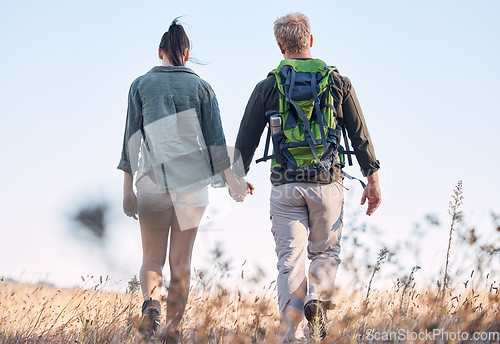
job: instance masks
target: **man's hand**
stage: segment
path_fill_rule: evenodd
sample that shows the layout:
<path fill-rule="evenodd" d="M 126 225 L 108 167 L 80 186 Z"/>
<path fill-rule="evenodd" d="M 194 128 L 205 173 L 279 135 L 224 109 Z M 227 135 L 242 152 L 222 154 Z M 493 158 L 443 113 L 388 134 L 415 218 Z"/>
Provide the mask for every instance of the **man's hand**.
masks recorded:
<path fill-rule="evenodd" d="M 253 195 L 253 192 L 255 188 L 254 188 L 253 184 L 249 183 L 251 182 L 246 182 L 248 187 L 248 193 L 252 195 Z"/>
<path fill-rule="evenodd" d="M 368 206 L 366 214 L 369 216 L 372 215 L 381 203 L 381 192 L 377 172 L 376 172 L 371 175 L 367 177 L 368 183 L 363 192 L 361 201 L 361 205 L 365 205 L 366 199 L 368 199 Z"/>

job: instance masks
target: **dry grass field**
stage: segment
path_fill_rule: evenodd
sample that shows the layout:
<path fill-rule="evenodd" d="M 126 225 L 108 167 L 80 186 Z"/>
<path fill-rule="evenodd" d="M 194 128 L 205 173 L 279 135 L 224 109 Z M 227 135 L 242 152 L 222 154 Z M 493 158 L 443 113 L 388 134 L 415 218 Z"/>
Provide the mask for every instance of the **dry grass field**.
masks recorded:
<path fill-rule="evenodd" d="M 500 310 L 498 274 L 498 257 L 500 238 L 500 216 L 492 214 L 493 226 L 491 233 L 483 237 L 478 236 L 475 228 L 463 224 L 460 208 L 462 198 L 460 182 L 453 195 L 449 210 L 451 218 L 446 260 L 438 263 L 443 267 L 443 274 L 435 279 L 439 283 L 422 283 L 416 278 L 419 267 L 415 265 L 407 275 L 399 278 L 388 288 L 374 288 L 374 282 L 394 253 L 386 248 L 381 249 L 375 264 L 366 264 L 364 271 L 348 254 L 340 267 L 355 276 L 352 286 L 336 292 L 337 308 L 328 312 L 328 337 L 320 341 L 303 323 L 304 332 L 310 343 L 500 343 Z M 0 281 L 0 343 L 147 343 L 141 334 L 140 306 L 142 302 L 136 278 L 131 279 L 126 293 L 111 292 L 106 278 L 83 278 L 82 286 L 77 289 L 61 289 L 48 285 L 27 285 L 9 281 Z M 258 270 L 251 276 L 244 276 L 243 269 L 236 279 L 229 277 L 231 268 L 220 250 L 214 250 L 215 271 L 195 270 L 190 297 L 182 325 L 182 344 L 281 343 L 279 338 L 280 324 L 274 282 L 262 286 L 262 273 Z M 474 262 L 473 269 L 465 277 L 462 271 L 453 268 L 452 244 L 458 257 Z"/>
<path fill-rule="evenodd" d="M 365 294 L 338 295 L 336 309 L 328 313 L 329 336 L 321 343 L 366 343 L 395 342 L 430 343 L 434 342 L 451 343 L 500 343 L 500 305 L 497 287 L 475 289 L 472 284 L 448 291 L 445 300 L 441 299 L 441 291 L 434 288 L 416 291 L 411 285 L 402 284 L 389 290 L 371 292 L 367 299 Z M 24 285 L 11 282 L 0 282 L 0 343 L 144 343 L 140 333 L 140 308 L 141 300 L 138 292 L 118 294 L 100 290 L 105 285 L 98 282 L 93 288 L 72 290 L 58 289 L 45 285 Z M 261 293 L 244 295 L 240 292 L 215 286 L 206 290 L 198 289 L 193 290 L 183 324 L 184 343 L 278 343 L 279 317 L 273 288 L 265 288 Z M 311 337 L 310 342 L 320 342 Z"/>

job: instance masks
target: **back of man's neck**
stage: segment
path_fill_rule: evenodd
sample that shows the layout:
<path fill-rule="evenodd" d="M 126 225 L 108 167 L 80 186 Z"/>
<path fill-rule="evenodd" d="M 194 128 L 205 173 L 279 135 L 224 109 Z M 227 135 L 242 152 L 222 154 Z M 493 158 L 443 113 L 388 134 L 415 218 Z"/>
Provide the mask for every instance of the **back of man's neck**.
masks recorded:
<path fill-rule="evenodd" d="M 285 59 L 305 59 L 312 58 L 312 55 L 310 50 L 306 50 L 306 51 L 291 53 L 286 52 L 284 55 Z"/>

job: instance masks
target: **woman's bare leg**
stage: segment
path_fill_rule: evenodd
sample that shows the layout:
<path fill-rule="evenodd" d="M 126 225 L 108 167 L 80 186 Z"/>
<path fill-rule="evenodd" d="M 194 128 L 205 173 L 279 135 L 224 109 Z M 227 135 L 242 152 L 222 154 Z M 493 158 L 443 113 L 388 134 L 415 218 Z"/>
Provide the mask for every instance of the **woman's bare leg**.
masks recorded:
<path fill-rule="evenodd" d="M 173 208 L 160 212 L 141 212 L 139 215 L 143 253 L 143 259 L 140 271 L 140 282 L 144 300 L 154 299 L 159 301 L 161 289 L 163 284 L 162 274 L 162 270 L 165 263 L 168 241 L 169 230 L 173 222 L 174 216 Z"/>
<path fill-rule="evenodd" d="M 198 228 L 198 226 L 185 230 L 181 231 L 177 218 L 174 214 L 174 218 L 171 229 L 169 258 L 170 272 L 171 276 L 167 299 L 167 324 L 171 324 L 174 329 L 178 327 L 184 313 L 189 292 L 190 280 L 191 260 L 192 252 Z M 191 210 L 197 213 L 199 219 L 207 207 L 199 207 Z"/>

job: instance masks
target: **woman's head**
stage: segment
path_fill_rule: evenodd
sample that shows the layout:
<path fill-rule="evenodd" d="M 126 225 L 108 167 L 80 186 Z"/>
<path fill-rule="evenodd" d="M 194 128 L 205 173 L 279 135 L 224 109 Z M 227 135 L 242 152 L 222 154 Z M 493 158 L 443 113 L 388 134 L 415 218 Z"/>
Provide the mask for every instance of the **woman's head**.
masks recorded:
<path fill-rule="evenodd" d="M 189 59 L 190 42 L 188 37 L 183 27 L 178 22 L 178 18 L 175 18 L 171 24 L 167 32 L 164 33 L 161 39 L 159 47 L 160 51 L 165 54 L 171 64 L 175 66 L 184 66 L 186 61 Z"/>

